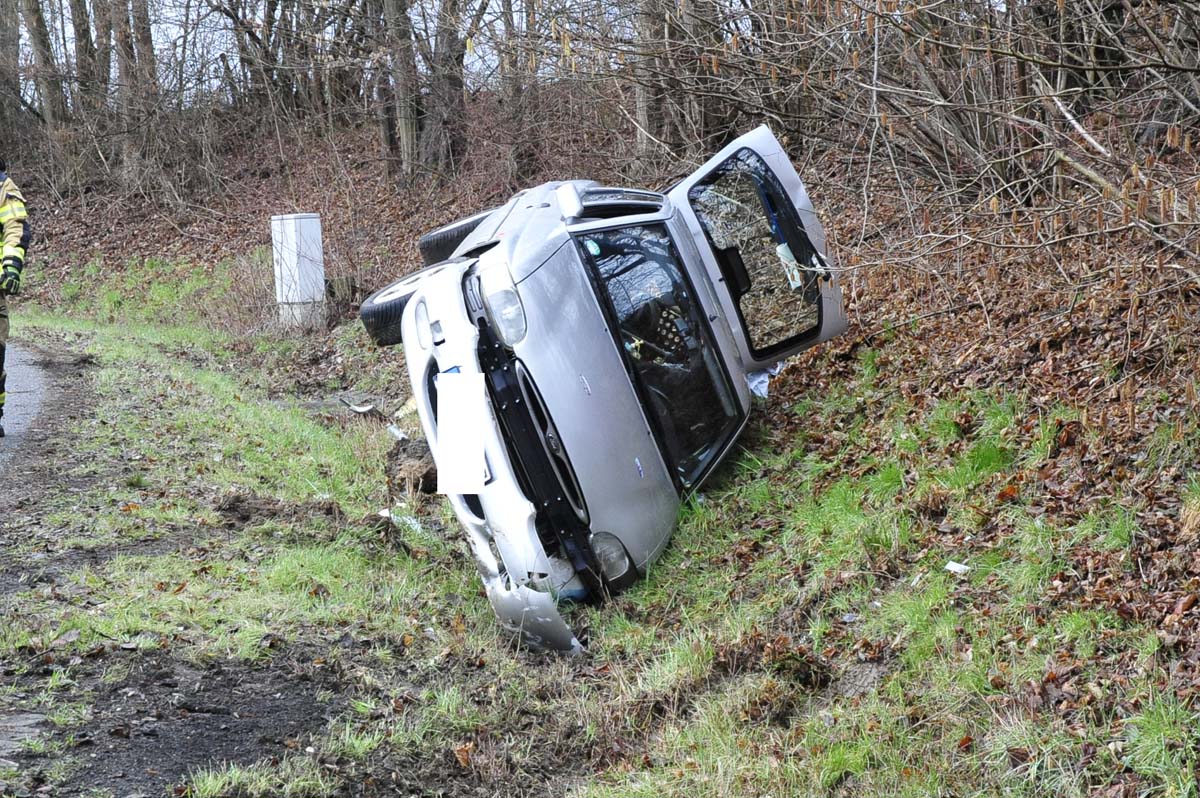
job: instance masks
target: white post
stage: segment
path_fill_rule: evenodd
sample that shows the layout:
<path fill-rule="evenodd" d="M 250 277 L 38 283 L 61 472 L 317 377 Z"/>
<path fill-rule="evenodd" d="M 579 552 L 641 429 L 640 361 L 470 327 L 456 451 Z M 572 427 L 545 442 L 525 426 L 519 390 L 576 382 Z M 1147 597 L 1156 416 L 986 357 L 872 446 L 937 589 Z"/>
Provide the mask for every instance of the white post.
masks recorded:
<path fill-rule="evenodd" d="M 318 214 L 289 214 L 272 216 L 271 220 L 276 297 L 282 325 L 289 327 L 316 328 L 324 323 L 325 278 L 320 218 Z"/>

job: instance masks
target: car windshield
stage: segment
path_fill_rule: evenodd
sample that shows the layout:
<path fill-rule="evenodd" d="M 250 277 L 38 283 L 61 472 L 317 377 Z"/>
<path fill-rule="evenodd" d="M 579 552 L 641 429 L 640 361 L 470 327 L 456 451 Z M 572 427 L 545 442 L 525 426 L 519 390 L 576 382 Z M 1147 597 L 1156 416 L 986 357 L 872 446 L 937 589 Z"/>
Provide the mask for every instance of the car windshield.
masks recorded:
<path fill-rule="evenodd" d="M 583 234 L 578 239 L 608 298 L 622 346 L 640 384 L 644 402 L 649 405 L 670 461 L 684 486 L 693 486 L 736 433 L 740 422 L 738 408 L 712 342 L 711 333 L 680 264 L 664 224 L 632 226 Z"/>

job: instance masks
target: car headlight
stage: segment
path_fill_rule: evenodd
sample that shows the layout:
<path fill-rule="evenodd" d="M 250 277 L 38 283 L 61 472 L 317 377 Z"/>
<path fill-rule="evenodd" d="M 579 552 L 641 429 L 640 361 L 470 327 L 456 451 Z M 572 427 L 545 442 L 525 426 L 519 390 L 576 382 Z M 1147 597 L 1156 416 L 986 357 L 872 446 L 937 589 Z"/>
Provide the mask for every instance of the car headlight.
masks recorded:
<path fill-rule="evenodd" d="M 616 536 L 608 532 L 598 531 L 592 533 L 590 537 L 592 548 L 606 581 L 611 588 L 618 590 L 637 580 L 637 572 L 624 546 Z"/>
<path fill-rule="evenodd" d="M 479 266 L 478 273 L 480 278 L 483 303 L 489 321 L 501 341 L 508 347 L 512 347 L 526 336 L 527 328 L 526 319 L 522 303 L 506 263 L 499 261 Z"/>

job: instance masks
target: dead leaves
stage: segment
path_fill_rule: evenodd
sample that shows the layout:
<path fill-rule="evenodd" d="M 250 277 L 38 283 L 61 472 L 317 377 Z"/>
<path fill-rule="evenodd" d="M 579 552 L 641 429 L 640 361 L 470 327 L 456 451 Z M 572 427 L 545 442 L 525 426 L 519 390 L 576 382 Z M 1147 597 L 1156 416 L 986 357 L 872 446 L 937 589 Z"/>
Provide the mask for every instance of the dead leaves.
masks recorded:
<path fill-rule="evenodd" d="M 714 668 L 720 673 L 731 675 L 757 670 L 763 670 L 788 679 L 794 683 L 809 688 L 820 688 L 828 685 L 832 678 L 832 668 L 823 656 L 812 651 L 808 645 L 796 641 L 788 634 L 779 634 L 769 638 L 760 630 L 756 628 L 733 643 L 718 646 L 714 659 Z"/>
<path fill-rule="evenodd" d="M 471 755 L 475 750 L 476 746 L 474 742 L 469 742 L 457 745 L 452 748 L 454 756 L 460 766 L 465 769 L 470 767 L 471 763 Z"/>

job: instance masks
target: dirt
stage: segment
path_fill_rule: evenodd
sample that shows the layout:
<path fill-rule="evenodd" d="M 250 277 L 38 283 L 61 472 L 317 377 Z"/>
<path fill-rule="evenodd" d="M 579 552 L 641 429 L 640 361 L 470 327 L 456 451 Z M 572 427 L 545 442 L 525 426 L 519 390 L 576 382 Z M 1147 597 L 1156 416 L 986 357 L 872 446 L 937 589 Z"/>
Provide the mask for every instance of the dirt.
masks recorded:
<path fill-rule="evenodd" d="M 34 371 L 45 384 L 37 415 L 23 420 L 24 432 L 0 444 L 8 448 L 8 459 L 1 462 L 4 477 L 0 481 L 0 596 L 19 588 L 28 580 L 31 572 L 29 555 L 15 552 L 19 545 L 24 553 L 40 526 L 36 522 L 41 501 L 51 494 L 82 492 L 90 482 L 66 475 L 73 460 L 70 437 L 71 427 L 91 412 L 90 358 L 63 352 L 54 352 L 23 345 L 28 364 L 25 374 L 33 377 Z M 18 374 L 9 380 L 15 404 L 22 401 Z"/>
<path fill-rule="evenodd" d="M 410 438 L 396 441 L 388 455 L 385 467 L 389 498 L 394 502 L 404 499 L 411 499 L 418 493 L 429 495 L 436 491 L 437 479 L 437 468 L 427 442 L 422 438 Z"/>
<path fill-rule="evenodd" d="M 132 665 L 130 675 L 105 690 L 95 705 L 93 722 L 84 734 L 75 737 L 87 752 L 84 763 L 88 782 L 133 783 L 140 789 L 159 792 L 183 779 L 195 767 L 226 762 L 248 763 L 298 747 L 306 732 L 323 725 L 331 706 L 315 700 L 322 680 L 310 665 L 275 658 L 268 667 L 220 664 L 198 667 L 174 660 L 169 654 L 144 656 Z"/>
<path fill-rule="evenodd" d="M 274 498 L 246 492 L 238 491 L 224 496 L 217 504 L 215 508 L 224 520 L 225 526 L 231 529 L 257 526 L 269 521 L 294 521 L 316 517 L 323 518 L 335 523 L 340 523 L 345 519 L 338 503 L 330 501 L 295 503 L 284 502 Z"/>
<path fill-rule="evenodd" d="M 280 646 L 261 662 L 193 662 L 171 650 L 171 640 L 162 637 L 151 648 L 113 643 L 79 654 L 53 643 L 27 646 L 11 659 L 0 658 L 0 680 L 8 688 L 0 697 L 0 768 L 20 774 L 15 780 L 0 781 L 0 796 L 164 795 L 197 769 L 225 763 L 247 764 L 285 755 L 326 724 L 339 702 L 320 703 L 316 698 L 331 676 L 315 658 Z M 136 541 L 81 551 L 53 546 L 54 525 L 47 521 L 51 498 L 82 494 L 108 476 L 120 473 L 121 463 L 97 463 L 86 478 L 72 475 L 72 426 L 89 420 L 94 406 L 90 358 L 67 351 L 30 350 L 46 381 L 45 400 L 21 447 L 13 451 L 0 486 L 0 612 L 21 612 L 21 593 L 33 589 L 56 591 L 80 568 L 122 554 L 163 552 L 184 546 L 192 531 L 181 531 L 178 539 Z M 220 510 L 233 527 L 282 514 L 327 512 L 325 507 L 286 508 L 255 496 L 235 495 L 224 499 Z M 86 721 L 55 728 L 45 704 L 49 681 L 58 670 L 70 674 L 65 686 L 54 692 L 54 706 L 87 706 Z"/>
<path fill-rule="evenodd" d="M 4 795 L 36 790 L 51 779 L 49 771 L 64 757 L 70 774 L 64 781 L 54 780 L 54 796 L 91 795 L 105 789 L 116 795 L 139 794 L 160 795 L 199 768 L 231 762 L 245 764 L 301 747 L 309 733 L 325 724 L 328 715 L 340 707 L 340 702 L 320 703 L 316 697 L 326 678 L 319 666 L 277 655 L 266 667 L 240 663 L 193 664 L 177 659 L 168 652 L 126 652 L 118 649 L 100 654 L 75 667 L 78 695 L 91 697 L 90 720 L 79 728 L 50 734 L 50 744 L 60 748 L 62 753 L 33 753 L 18 746 L 6 753 L 22 774 L 21 782 L 9 785 Z M 0 715 L 0 728 L 16 727 L 27 738 L 52 729 L 41 715 L 17 711 Z M 127 674 L 115 682 L 106 681 L 103 674 L 123 671 Z M 35 674 L 24 678 L 33 691 Z"/>

